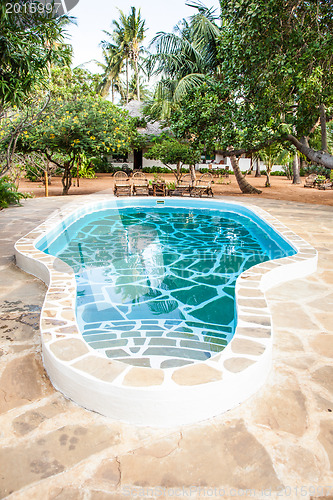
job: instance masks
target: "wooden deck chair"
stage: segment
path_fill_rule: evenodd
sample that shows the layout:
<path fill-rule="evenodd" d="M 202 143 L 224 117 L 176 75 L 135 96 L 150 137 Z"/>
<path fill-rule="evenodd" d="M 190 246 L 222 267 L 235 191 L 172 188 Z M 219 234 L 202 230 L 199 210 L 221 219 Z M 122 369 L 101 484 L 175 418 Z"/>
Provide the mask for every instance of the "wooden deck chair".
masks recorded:
<path fill-rule="evenodd" d="M 139 196 L 148 196 L 149 194 L 149 183 L 144 173 L 140 172 L 135 172 L 133 175 L 132 179 L 133 185 L 133 194 Z"/>
<path fill-rule="evenodd" d="M 117 196 L 131 196 L 132 192 L 131 182 L 130 184 L 129 179 L 129 178 L 127 174 L 125 172 L 121 171 L 117 171 L 114 175 L 114 195 Z"/>
<path fill-rule="evenodd" d="M 329 180 L 331 179 L 326 179 L 326 180 L 319 184 L 318 187 L 319 190 L 333 189 L 333 181 Z"/>
<path fill-rule="evenodd" d="M 208 173 L 205 173 L 198 179 L 195 185 L 192 189 L 190 195 L 196 197 L 209 196 L 213 197 L 213 192 L 211 187 L 212 181 L 213 183 L 213 178 L 212 174 Z"/>
<path fill-rule="evenodd" d="M 181 196 L 190 195 L 192 190 L 193 184 L 192 178 L 190 174 L 185 174 L 181 179 L 178 184 L 172 192 L 173 197 L 174 196 Z"/>
<path fill-rule="evenodd" d="M 316 185 L 316 180 L 318 176 L 319 175 L 312 173 L 314 174 L 310 174 L 307 178 L 306 176 L 304 187 L 314 188 Z"/>

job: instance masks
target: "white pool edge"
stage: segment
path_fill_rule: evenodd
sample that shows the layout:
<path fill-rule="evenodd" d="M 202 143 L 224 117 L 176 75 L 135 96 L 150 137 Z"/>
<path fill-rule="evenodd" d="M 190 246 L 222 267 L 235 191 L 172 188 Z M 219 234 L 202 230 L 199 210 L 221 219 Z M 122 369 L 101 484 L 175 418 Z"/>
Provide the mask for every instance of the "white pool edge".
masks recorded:
<path fill-rule="evenodd" d="M 45 368 L 54 387 L 81 406 L 119 420 L 133 424 L 166 427 L 192 423 L 212 417 L 233 408 L 255 393 L 266 381 L 272 363 L 272 322 L 265 298 L 265 291 L 283 282 L 306 276 L 316 271 L 318 258 L 317 251 L 304 240 L 262 209 L 241 203 L 227 202 L 248 209 L 257 215 L 281 234 L 298 251 L 294 256 L 258 264 L 240 275 L 236 284 L 236 296 L 238 315 L 238 324 L 234 337 L 225 350 L 209 360 L 180 368 L 164 370 L 136 367 L 117 361 L 102 358 L 84 340 L 77 327 L 75 315 L 75 293 L 76 285 L 73 270 L 63 262 L 36 249 L 35 244 L 54 226 L 76 212 L 81 215 L 88 212 L 87 203 L 83 202 L 67 205 L 17 242 L 15 246 L 16 263 L 20 268 L 44 281 L 49 286 L 41 313 L 41 329 L 43 360 Z M 100 195 L 97 202 L 89 204 L 91 210 L 102 207 L 115 198 Z M 260 308 L 255 307 L 256 301 Z M 177 203 L 177 198 L 171 200 Z"/>

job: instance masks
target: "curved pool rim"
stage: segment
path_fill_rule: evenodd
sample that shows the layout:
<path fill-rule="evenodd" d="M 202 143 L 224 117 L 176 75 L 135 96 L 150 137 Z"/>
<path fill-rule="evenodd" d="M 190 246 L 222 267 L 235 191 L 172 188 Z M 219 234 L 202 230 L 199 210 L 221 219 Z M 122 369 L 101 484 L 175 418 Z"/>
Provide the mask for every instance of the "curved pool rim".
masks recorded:
<path fill-rule="evenodd" d="M 303 277 L 316 271 L 317 265 L 317 251 L 304 240 L 262 209 L 242 203 L 215 199 L 153 198 L 127 198 L 117 199 L 109 195 L 98 195 L 93 202 L 82 201 L 66 205 L 15 244 L 16 263 L 20 268 L 44 281 L 48 287 L 41 314 L 40 325 L 44 366 L 54 387 L 79 405 L 107 416 L 132 424 L 165 427 L 192 423 L 218 415 L 236 406 L 254 394 L 265 382 L 271 367 L 273 335 L 271 316 L 265 297 L 265 291 L 283 282 Z M 78 329 L 75 313 L 76 283 L 73 269 L 62 261 L 37 249 L 43 239 L 62 230 L 74 221 L 90 213 L 108 208 L 148 207 L 161 205 L 181 208 L 231 209 L 261 220 L 286 240 L 296 251 L 295 255 L 261 263 L 243 272 L 237 279 L 235 292 L 238 320 L 234 337 L 222 352 L 205 361 L 177 368 L 159 369 L 132 366 L 119 361 L 104 358 L 86 343 Z"/>

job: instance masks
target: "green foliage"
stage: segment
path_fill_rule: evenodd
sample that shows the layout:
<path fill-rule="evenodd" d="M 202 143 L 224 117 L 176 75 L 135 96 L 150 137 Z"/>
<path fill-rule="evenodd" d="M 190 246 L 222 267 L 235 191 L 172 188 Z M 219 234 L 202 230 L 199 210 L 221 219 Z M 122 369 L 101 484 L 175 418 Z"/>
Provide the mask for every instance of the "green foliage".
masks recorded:
<path fill-rule="evenodd" d="M 178 141 L 178 140 L 171 138 L 170 139 L 166 139 L 153 145 L 145 154 L 144 156 L 149 159 L 159 160 L 166 165 L 173 164 L 182 164 L 193 165 L 200 160 L 200 154 L 197 150 L 193 149 L 191 145 L 187 143 Z"/>
<path fill-rule="evenodd" d="M 5 208 L 12 204 L 20 204 L 20 200 L 30 196 L 27 194 L 18 192 L 15 184 L 10 182 L 7 177 L 2 177 L 0 180 L 0 207 Z"/>
<path fill-rule="evenodd" d="M 297 137 L 308 136 L 319 116 L 319 105 L 324 103 L 327 109 L 332 109 L 333 97 L 331 90 L 333 82 L 331 59 L 333 48 L 333 4 L 324 0 L 310 2 L 303 0 L 296 4 L 287 0 L 221 0 L 222 21 L 224 26 L 220 44 L 221 70 L 225 87 L 230 89 L 228 104 L 238 102 L 241 114 L 236 113 L 234 123 L 243 130 L 247 128 L 249 132 L 249 142 L 256 143 L 258 130 L 262 133 L 265 140 L 275 136 L 281 140 L 288 134 L 293 134 Z M 242 144 L 234 144 L 235 148 Z"/>
<path fill-rule="evenodd" d="M 145 173 L 152 173 L 156 174 L 165 173 L 170 173 L 170 169 L 166 167 L 153 166 L 151 167 L 143 167 L 142 170 Z"/>
<path fill-rule="evenodd" d="M 77 158 L 84 153 L 89 157 L 115 154 L 116 155 L 126 155 L 130 149 L 132 136 L 135 132 L 131 121 L 126 112 L 97 96 L 85 98 L 81 97 L 73 100 L 65 101 L 60 97 L 52 101 L 45 111 L 36 119 L 32 121 L 31 125 L 23 130 L 17 145 L 22 152 L 37 152 L 42 153 L 51 161 L 63 170 L 63 194 L 67 194 L 71 184 L 71 171 Z"/>
<path fill-rule="evenodd" d="M 140 45 L 144 39 L 146 30 L 145 21 L 141 16 L 140 8 L 137 12 L 136 7 L 132 7 L 128 16 L 123 11 L 119 9 L 119 20 L 114 20 L 113 25 L 114 29 L 112 33 L 105 31 L 104 32 L 111 40 L 102 42 L 104 53 L 105 64 L 103 65 L 104 73 L 102 77 L 103 81 L 100 87 L 101 95 L 107 96 L 111 86 L 113 95 L 115 89 L 119 91 L 123 102 L 128 102 L 130 93 L 129 85 L 130 85 L 129 65 L 134 72 L 133 84 L 136 97 L 140 101 L 140 92 L 139 61 L 140 55 L 143 49 Z M 126 87 L 124 90 L 120 80 L 120 75 L 125 67 Z"/>
<path fill-rule="evenodd" d="M 71 173 L 72 177 L 76 177 L 78 175 L 80 179 L 81 178 L 90 178 L 88 179 L 96 178 L 93 162 L 84 155 L 82 155 L 77 161 L 73 168 Z"/>
<path fill-rule="evenodd" d="M 65 102 L 60 98 L 49 108 L 42 115 L 31 127 L 23 131 L 20 143 L 21 149 L 25 151 L 39 151 L 46 152 L 51 156 L 59 152 L 67 156 L 68 160 L 83 153 L 93 156 L 97 154 L 121 154 L 129 152 L 132 130 L 131 125 L 125 113 L 115 106 L 97 96 L 96 98 L 81 98 L 76 100 Z"/>
<path fill-rule="evenodd" d="M 157 142 L 146 152 L 144 156 L 149 159 L 159 160 L 167 166 L 174 174 L 179 183 L 183 172 L 182 169 L 182 165 L 185 164 L 192 166 L 200 160 L 200 152 L 197 150 L 190 144 L 186 142 L 181 142 L 173 138 L 168 138 Z M 176 170 L 172 169 L 170 165 L 177 165 Z"/>
<path fill-rule="evenodd" d="M 48 77 L 48 64 L 69 62 L 68 52 L 63 45 L 64 35 L 64 23 L 62 18 L 53 19 L 51 15 L 37 12 L 33 15 L 23 9 L 19 13 L 15 13 L 15 8 L 10 13 L 7 7 L 9 3 L 3 2 L 0 6 L 0 57 L 0 115 L 4 108 L 11 106 L 20 106 L 26 99 L 27 95 L 41 85 L 46 84 Z M 28 0 L 23 0 L 15 5 L 22 5 L 27 4 Z"/>
<path fill-rule="evenodd" d="M 81 68 L 72 68 L 64 66 L 66 67 L 54 67 L 51 72 L 50 89 L 52 100 L 58 100 L 59 98 L 64 101 L 74 100 L 83 96 L 86 98 L 96 96 L 101 77 L 99 74 L 93 74 L 86 70 Z"/>
<path fill-rule="evenodd" d="M 194 89 L 201 85 L 205 80 L 207 76 L 218 77 L 220 70 L 217 57 L 218 51 L 218 41 L 220 34 L 220 30 L 217 24 L 218 17 L 213 10 L 206 7 L 200 2 L 194 2 L 188 4 L 197 11 L 189 20 L 184 19 L 178 23 L 172 33 L 158 33 L 151 43 L 154 49 L 153 53 L 146 62 L 148 73 L 161 76 L 154 93 L 154 100 L 150 102 L 145 110 L 152 119 L 169 120 L 173 113 L 178 107 L 178 103 L 187 96 Z"/>
<path fill-rule="evenodd" d="M 200 173 L 204 174 L 205 173 L 211 173 L 215 175 L 220 175 L 233 174 L 233 171 L 228 170 L 221 168 L 216 169 L 212 170 L 213 169 L 206 168 L 202 167 L 204 168 L 200 168 Z"/>

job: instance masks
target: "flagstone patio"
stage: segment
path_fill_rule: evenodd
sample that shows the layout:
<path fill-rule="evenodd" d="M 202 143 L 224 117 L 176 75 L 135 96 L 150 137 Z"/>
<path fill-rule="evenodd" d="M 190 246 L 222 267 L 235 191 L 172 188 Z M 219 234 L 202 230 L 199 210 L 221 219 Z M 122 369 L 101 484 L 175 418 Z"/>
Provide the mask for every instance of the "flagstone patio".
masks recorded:
<path fill-rule="evenodd" d="M 129 498 L 205 498 L 333 498 L 333 226 L 332 207 L 271 200 L 235 197 L 231 199 L 259 206 L 270 213 L 316 248 L 319 252 L 318 273 L 274 288 L 265 294 L 272 312 L 275 332 L 273 366 L 268 381 L 257 394 L 232 411 L 198 424 L 168 429 L 158 429 L 130 426 L 86 410 L 67 400 L 51 386 L 42 364 L 39 331 L 39 314 L 46 289 L 45 284 L 16 268 L 13 256 L 13 245 L 17 240 L 75 197 L 69 196 L 44 199 L 30 199 L 23 202 L 23 207 L 13 207 L 0 212 L 1 243 L 0 256 L 1 333 L 0 354 L 0 498 L 32 500 L 101 500 Z"/>

